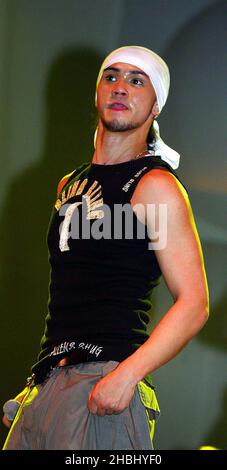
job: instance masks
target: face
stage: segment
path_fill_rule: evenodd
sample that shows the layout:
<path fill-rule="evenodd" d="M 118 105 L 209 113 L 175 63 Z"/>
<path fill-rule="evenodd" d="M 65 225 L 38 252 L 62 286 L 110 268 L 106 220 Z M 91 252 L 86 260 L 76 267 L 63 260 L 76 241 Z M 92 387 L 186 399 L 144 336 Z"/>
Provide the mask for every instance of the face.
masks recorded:
<path fill-rule="evenodd" d="M 126 131 L 139 128 L 147 122 L 149 126 L 153 118 L 152 112 L 155 114 L 156 104 L 156 96 L 152 85 L 148 76 L 139 68 L 129 64 L 121 63 L 116 63 L 105 69 L 103 73 L 97 89 L 97 107 L 99 116 L 105 128 L 113 132 Z"/>

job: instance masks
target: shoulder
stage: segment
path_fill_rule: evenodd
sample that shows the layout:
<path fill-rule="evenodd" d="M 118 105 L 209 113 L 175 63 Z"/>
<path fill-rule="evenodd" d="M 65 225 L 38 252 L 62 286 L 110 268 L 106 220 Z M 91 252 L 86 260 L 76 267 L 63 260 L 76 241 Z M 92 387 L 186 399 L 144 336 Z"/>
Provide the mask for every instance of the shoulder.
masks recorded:
<path fill-rule="evenodd" d="M 168 213 L 168 223 L 178 223 L 180 219 L 182 222 L 187 224 L 192 218 L 192 209 L 187 192 L 183 185 L 173 173 L 167 169 L 160 168 L 156 168 L 151 170 L 142 177 L 137 186 L 130 201 L 133 208 L 140 220 L 145 223 L 149 223 L 149 214 L 153 212 L 148 210 L 149 206 L 155 208 L 157 214 L 158 212 L 158 208 L 165 206 Z M 146 215 L 144 215 L 144 208 L 146 208 Z"/>
<path fill-rule="evenodd" d="M 72 176 L 77 176 L 81 174 L 82 174 L 83 170 L 85 170 L 90 166 L 90 162 L 85 162 L 71 172 L 62 177 L 58 184 L 57 189 L 57 196 L 59 196 L 64 187 Z"/>
<path fill-rule="evenodd" d="M 75 170 L 70 173 L 69 173 L 62 177 L 58 184 L 57 189 L 57 196 L 59 196 L 63 188 L 66 184 L 70 177 L 71 177 Z"/>
<path fill-rule="evenodd" d="M 167 169 L 163 168 L 154 168 L 145 174 L 140 180 L 133 195 L 135 199 L 138 199 L 138 202 L 148 203 L 150 202 L 169 203 L 177 200 L 180 201 L 188 201 L 188 195 L 186 190 L 183 185 L 179 180 L 172 172 Z"/>

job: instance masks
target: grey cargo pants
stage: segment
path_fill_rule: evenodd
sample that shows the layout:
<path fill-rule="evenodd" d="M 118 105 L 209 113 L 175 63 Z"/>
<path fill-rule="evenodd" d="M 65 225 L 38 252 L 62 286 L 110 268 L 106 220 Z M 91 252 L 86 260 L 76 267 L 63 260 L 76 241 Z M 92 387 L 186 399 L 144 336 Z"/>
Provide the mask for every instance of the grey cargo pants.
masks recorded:
<path fill-rule="evenodd" d="M 118 365 L 116 361 L 94 362 L 82 363 L 53 369 L 44 383 L 32 387 L 28 393 L 18 411 L 10 430 L 3 449 L 8 450 L 134 450 L 148 450 L 153 449 L 153 438 L 155 421 L 159 413 L 159 409 L 154 390 L 143 381 L 139 382 L 135 388 L 135 392 L 129 406 L 120 414 L 100 416 L 90 413 L 87 404 L 89 392 L 95 383 Z"/>

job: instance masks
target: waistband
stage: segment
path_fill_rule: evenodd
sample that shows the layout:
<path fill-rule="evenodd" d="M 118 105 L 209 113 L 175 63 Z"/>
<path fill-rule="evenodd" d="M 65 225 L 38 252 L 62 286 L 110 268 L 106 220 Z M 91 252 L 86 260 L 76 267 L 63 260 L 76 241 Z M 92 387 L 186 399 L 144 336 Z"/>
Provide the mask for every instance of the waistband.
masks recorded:
<path fill-rule="evenodd" d="M 83 352 L 85 351 L 75 350 L 68 355 L 60 358 L 51 356 L 45 359 L 43 367 L 37 369 L 33 366 L 33 372 L 32 376 L 27 379 L 31 380 L 34 385 L 44 382 L 49 376 L 53 369 L 57 369 L 63 367 L 76 365 L 78 371 L 81 370 L 91 371 L 95 369 L 96 371 L 100 370 L 102 373 L 102 369 L 105 364 L 113 364 L 117 365 L 121 362 L 114 359 L 103 359 L 99 361 L 97 359 L 96 361 L 88 360 L 88 356 Z M 152 388 L 154 388 L 153 386 L 152 379 L 150 374 L 143 378 L 147 384 Z"/>

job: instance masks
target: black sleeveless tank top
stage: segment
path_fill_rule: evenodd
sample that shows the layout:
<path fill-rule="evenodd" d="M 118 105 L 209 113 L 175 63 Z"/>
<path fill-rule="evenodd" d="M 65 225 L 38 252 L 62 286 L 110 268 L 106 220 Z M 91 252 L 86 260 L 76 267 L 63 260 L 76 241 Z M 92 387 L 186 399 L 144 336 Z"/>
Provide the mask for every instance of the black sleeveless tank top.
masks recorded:
<path fill-rule="evenodd" d="M 169 165 L 159 157 L 147 155 L 139 159 L 111 165 L 86 163 L 78 167 L 71 175 L 57 200 L 51 216 L 47 237 L 51 270 L 50 277 L 48 309 L 44 334 L 41 341 L 41 349 L 37 362 L 32 368 L 32 372 L 40 379 L 45 376 L 47 370 L 52 367 L 63 357 L 71 354 L 76 350 L 81 352 L 82 361 L 100 361 L 115 360 L 120 362 L 130 355 L 148 338 L 147 327 L 150 317 L 152 289 L 159 283 L 161 272 L 155 255 L 155 251 L 149 248 L 149 239 L 146 226 L 140 222 L 132 209 L 130 200 L 138 182 L 148 172 L 155 168 L 165 168 L 179 178 Z"/>

